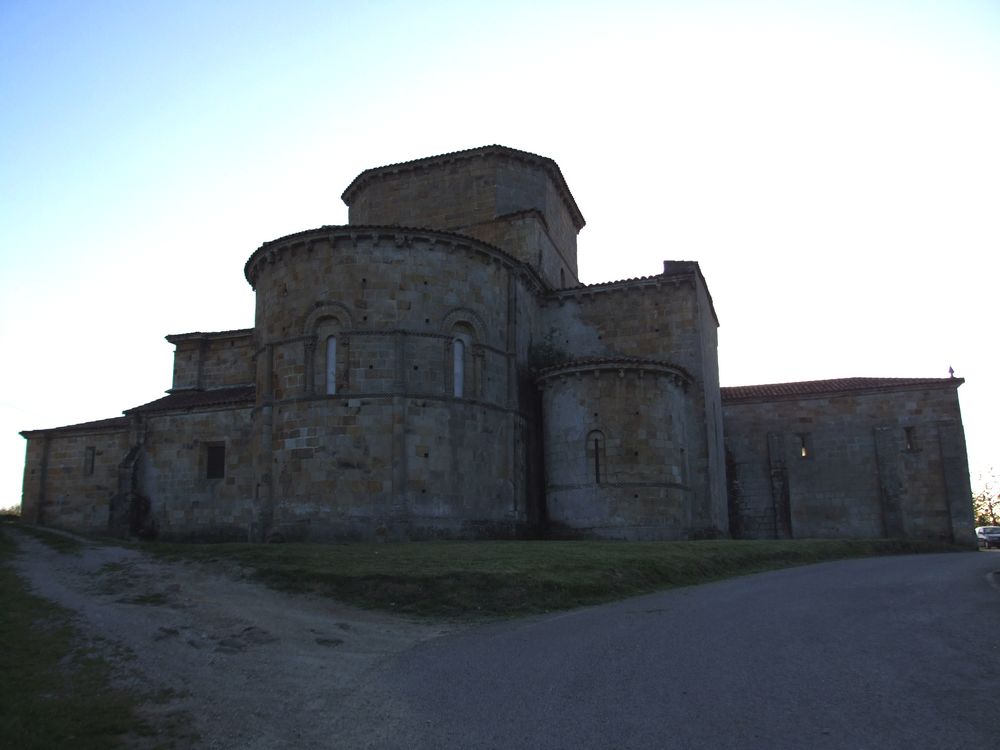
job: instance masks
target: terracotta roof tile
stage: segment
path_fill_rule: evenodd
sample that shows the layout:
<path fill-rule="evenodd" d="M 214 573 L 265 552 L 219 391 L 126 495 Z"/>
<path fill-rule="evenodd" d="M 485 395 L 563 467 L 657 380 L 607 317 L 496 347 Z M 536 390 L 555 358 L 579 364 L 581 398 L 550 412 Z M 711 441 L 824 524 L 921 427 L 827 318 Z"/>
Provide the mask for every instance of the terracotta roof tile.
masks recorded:
<path fill-rule="evenodd" d="M 651 275 L 635 277 L 584 284 L 580 284 L 573 287 L 568 287 L 564 290 L 559 291 L 599 289 L 603 287 L 647 281 L 654 281 L 658 279 L 663 279 L 662 275 Z"/>
<path fill-rule="evenodd" d="M 889 378 L 852 377 L 848 378 L 728 387 L 720 388 L 723 402 L 804 398 L 849 392 L 886 391 L 924 387 L 951 387 L 956 388 L 964 382 L 964 378 Z"/>
<path fill-rule="evenodd" d="M 124 414 L 174 411 L 188 411 L 194 409 L 223 406 L 248 406 L 253 404 L 255 399 L 255 387 L 250 385 L 199 391 L 191 390 L 178 391 L 146 404 L 126 410 Z"/>

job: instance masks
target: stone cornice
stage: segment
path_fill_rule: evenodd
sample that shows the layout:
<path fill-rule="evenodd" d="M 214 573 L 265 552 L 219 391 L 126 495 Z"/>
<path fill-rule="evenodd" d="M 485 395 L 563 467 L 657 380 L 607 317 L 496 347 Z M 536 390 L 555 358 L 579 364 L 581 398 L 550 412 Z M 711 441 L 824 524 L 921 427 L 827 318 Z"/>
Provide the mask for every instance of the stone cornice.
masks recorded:
<path fill-rule="evenodd" d="M 416 337 L 437 339 L 451 341 L 454 337 L 450 334 L 437 331 L 421 331 L 413 329 L 399 328 L 349 328 L 338 331 L 336 335 L 347 340 L 357 338 L 400 335 L 406 337 Z M 256 350 L 255 354 L 259 355 L 269 346 L 280 346 L 300 342 L 306 344 L 315 343 L 315 337 L 310 335 L 303 335 L 269 340 Z M 513 356 L 512 354 L 492 345 L 478 342 L 474 342 L 471 347 L 473 352 L 480 351 L 489 351 L 502 356 Z"/>
<path fill-rule="evenodd" d="M 465 406 L 470 406 L 515 415 L 530 421 L 532 414 L 496 403 L 474 398 L 457 397 L 435 392 L 425 392 L 402 390 L 390 390 L 392 391 L 370 392 L 345 391 L 334 394 L 310 394 L 270 400 L 253 407 L 253 413 L 257 413 L 266 408 L 313 402 L 319 403 L 341 401 L 341 408 L 352 408 L 361 409 L 369 403 L 390 401 L 394 399 L 401 398 L 411 401 L 421 401 L 425 407 L 427 402 Z"/>
<path fill-rule="evenodd" d="M 246 279 L 255 290 L 261 266 L 276 263 L 281 254 L 295 247 L 309 247 L 318 242 L 328 241 L 332 244 L 338 240 L 348 240 L 355 243 L 365 240 L 393 242 L 398 247 L 408 247 L 419 243 L 472 251 L 502 264 L 519 275 L 529 280 L 539 290 L 547 288 L 534 269 L 493 245 L 462 234 L 437 230 L 392 226 L 340 225 L 336 226 L 325 226 L 292 234 L 262 244 L 247 260 L 244 271 Z"/>
<path fill-rule="evenodd" d="M 556 378 L 579 377 L 590 374 L 612 373 L 622 378 L 626 372 L 637 372 L 641 376 L 646 373 L 656 376 L 665 376 L 675 380 L 677 384 L 685 386 L 694 382 L 693 377 L 684 368 L 665 361 L 628 357 L 603 357 L 573 360 L 541 370 L 535 380 L 540 387 L 544 387 L 545 381 Z"/>

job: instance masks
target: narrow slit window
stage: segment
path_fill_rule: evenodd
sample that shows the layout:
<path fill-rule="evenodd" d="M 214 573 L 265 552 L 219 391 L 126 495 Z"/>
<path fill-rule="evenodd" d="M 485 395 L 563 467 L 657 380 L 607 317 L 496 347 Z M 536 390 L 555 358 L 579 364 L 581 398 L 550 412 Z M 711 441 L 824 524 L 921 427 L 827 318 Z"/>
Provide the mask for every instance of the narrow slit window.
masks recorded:
<path fill-rule="evenodd" d="M 464 394 L 464 381 L 465 357 L 464 353 L 465 345 L 461 339 L 457 338 L 453 340 L 453 396 L 461 398 Z"/>
<path fill-rule="evenodd" d="M 811 451 L 808 438 L 809 437 L 807 433 L 801 433 L 797 436 L 798 438 L 799 446 L 798 450 L 800 458 L 805 459 L 811 457 Z"/>
<path fill-rule="evenodd" d="M 329 336 L 326 341 L 326 348 L 325 391 L 327 395 L 336 395 L 336 365 L 337 349 L 335 336 Z"/>
<path fill-rule="evenodd" d="M 95 447 L 89 446 L 85 448 L 84 465 L 84 473 L 86 476 L 90 476 L 94 474 L 94 468 L 96 451 Z"/>
<path fill-rule="evenodd" d="M 904 440 L 905 450 L 908 452 L 912 452 L 916 450 L 915 433 L 915 429 L 913 426 L 904 428 Z"/>
<path fill-rule="evenodd" d="M 593 430 L 587 436 L 585 446 L 585 450 L 589 472 L 591 478 L 595 484 L 601 484 L 602 480 L 606 477 L 607 471 L 605 451 L 605 441 L 603 433 L 597 430 Z"/>

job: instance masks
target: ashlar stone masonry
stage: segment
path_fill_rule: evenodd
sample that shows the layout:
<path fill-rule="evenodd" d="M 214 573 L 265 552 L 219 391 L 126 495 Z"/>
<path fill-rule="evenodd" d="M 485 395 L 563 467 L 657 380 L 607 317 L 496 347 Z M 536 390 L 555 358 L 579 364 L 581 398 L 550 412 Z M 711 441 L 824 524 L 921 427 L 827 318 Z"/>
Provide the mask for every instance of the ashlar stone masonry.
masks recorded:
<path fill-rule="evenodd" d="M 167 336 L 176 349 L 172 386 L 165 396 L 101 422 L 22 432 L 28 441 L 22 507 L 27 519 L 72 529 L 183 539 L 295 540 L 558 537 L 668 540 L 712 537 L 905 536 L 971 540 L 968 473 L 957 395 L 961 380 L 862 379 L 719 389 L 716 309 L 697 262 L 667 260 L 656 276 L 590 285 L 579 284 L 576 239 L 585 222 L 557 164 L 548 158 L 496 145 L 365 170 L 344 191 L 350 223 L 309 230 L 264 243 L 248 259 L 243 273 L 257 296 L 253 328 Z"/>

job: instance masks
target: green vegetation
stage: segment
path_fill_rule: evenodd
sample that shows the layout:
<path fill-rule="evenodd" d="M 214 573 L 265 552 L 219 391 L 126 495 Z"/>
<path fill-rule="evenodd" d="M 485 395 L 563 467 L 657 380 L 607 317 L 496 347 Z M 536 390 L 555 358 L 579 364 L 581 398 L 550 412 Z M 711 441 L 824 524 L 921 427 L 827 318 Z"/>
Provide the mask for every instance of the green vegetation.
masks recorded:
<path fill-rule="evenodd" d="M 279 589 L 327 595 L 360 606 L 416 615 L 470 619 L 530 614 L 594 604 L 671 587 L 690 585 L 771 569 L 851 557 L 957 550 L 944 543 L 890 540 L 846 540 L 746 541 L 717 540 L 713 541 L 632 543 L 583 541 L 431 542 L 390 544 L 148 544 L 144 549 L 169 558 L 240 565 L 266 584 Z"/>
<path fill-rule="evenodd" d="M 16 527 L 22 532 L 31 535 L 53 549 L 61 553 L 77 553 L 83 548 L 84 544 L 78 538 L 66 535 L 57 531 L 50 530 L 45 528 L 18 523 Z"/>
<path fill-rule="evenodd" d="M 133 745 L 136 738 L 148 736 L 153 732 L 135 713 L 137 703 L 134 697 L 109 688 L 110 667 L 97 656 L 83 648 L 67 611 L 28 593 L 9 563 L 16 549 L 8 534 L 0 526 L 0 639 L 4 644 L 0 657 L 0 746 L 27 750 L 66 747 L 102 749 Z"/>
<path fill-rule="evenodd" d="M 995 525 L 1000 525 L 1000 491 L 998 487 L 1000 483 L 992 467 L 988 476 L 980 475 L 979 480 L 981 487 L 980 491 L 973 495 L 973 512 L 976 526 Z"/>

